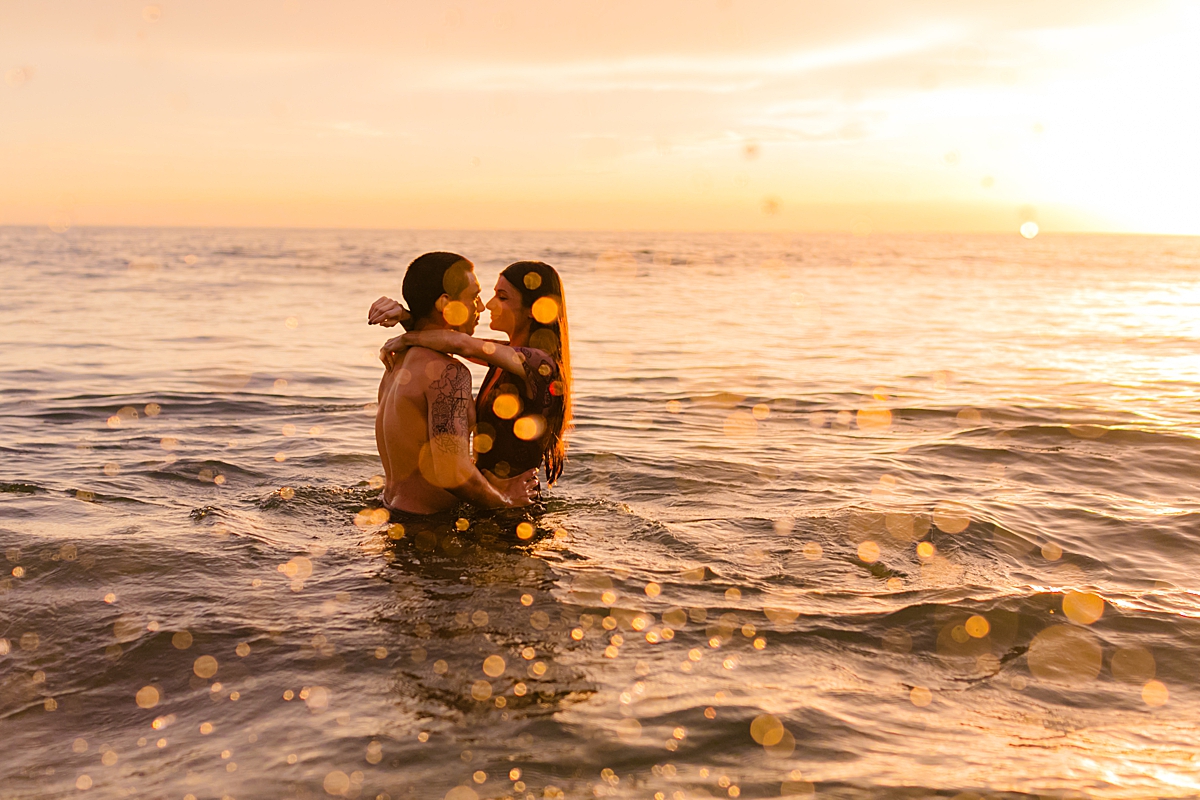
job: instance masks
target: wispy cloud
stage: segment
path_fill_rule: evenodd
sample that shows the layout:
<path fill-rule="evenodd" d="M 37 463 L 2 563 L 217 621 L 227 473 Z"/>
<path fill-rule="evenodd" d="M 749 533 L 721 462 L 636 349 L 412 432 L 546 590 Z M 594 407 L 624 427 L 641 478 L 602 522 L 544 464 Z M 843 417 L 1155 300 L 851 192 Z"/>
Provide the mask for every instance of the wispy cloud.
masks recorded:
<path fill-rule="evenodd" d="M 758 87 L 769 81 L 796 77 L 828 69 L 877 63 L 930 50 L 961 39 L 964 30 L 958 25 L 939 25 L 900 35 L 871 38 L 823 48 L 814 48 L 768 55 L 691 56 L 659 55 L 603 61 L 597 60 L 532 64 L 494 63 L 454 67 L 438 72 L 435 80 L 440 88 L 473 89 L 480 91 L 546 91 L 550 92 L 631 90 L 638 91 L 686 90 L 724 93 Z"/>

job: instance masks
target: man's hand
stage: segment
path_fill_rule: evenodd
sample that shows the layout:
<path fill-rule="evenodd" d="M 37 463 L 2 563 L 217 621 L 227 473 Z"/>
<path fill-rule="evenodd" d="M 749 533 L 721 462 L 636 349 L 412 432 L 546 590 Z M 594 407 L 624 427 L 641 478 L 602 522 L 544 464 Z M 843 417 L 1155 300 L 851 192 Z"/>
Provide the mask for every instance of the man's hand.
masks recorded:
<path fill-rule="evenodd" d="M 409 312 L 398 302 L 385 296 L 376 300 L 371 306 L 368 313 L 368 324 L 378 324 L 384 327 L 392 327 L 409 317 Z"/>
<path fill-rule="evenodd" d="M 535 500 L 538 484 L 536 469 L 532 469 L 512 478 L 506 479 L 499 478 L 489 471 L 482 469 L 482 474 L 497 490 L 505 499 L 507 505 L 511 507 L 528 506 Z"/>

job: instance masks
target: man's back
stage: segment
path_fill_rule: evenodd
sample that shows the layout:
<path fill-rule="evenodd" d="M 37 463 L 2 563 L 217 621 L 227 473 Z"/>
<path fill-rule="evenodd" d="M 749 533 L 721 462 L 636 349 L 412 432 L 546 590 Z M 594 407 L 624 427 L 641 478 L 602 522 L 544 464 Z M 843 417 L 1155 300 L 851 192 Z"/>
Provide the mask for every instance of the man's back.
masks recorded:
<path fill-rule="evenodd" d="M 465 382 L 466 397 L 470 398 L 470 375 L 464 366 L 451 357 L 420 347 L 407 350 L 402 363 L 386 372 L 380 381 L 376 422 L 376 441 L 385 472 L 383 502 L 391 508 L 414 513 L 427 514 L 452 508 L 460 501 L 439 484 L 447 483 L 437 477 L 430 448 L 429 392 L 444 384 Z M 455 403 L 463 387 L 455 385 L 456 391 L 434 392 L 435 403 Z M 464 409 L 451 409 L 457 413 L 466 413 L 467 425 L 472 425 L 474 408 L 467 402 Z"/>

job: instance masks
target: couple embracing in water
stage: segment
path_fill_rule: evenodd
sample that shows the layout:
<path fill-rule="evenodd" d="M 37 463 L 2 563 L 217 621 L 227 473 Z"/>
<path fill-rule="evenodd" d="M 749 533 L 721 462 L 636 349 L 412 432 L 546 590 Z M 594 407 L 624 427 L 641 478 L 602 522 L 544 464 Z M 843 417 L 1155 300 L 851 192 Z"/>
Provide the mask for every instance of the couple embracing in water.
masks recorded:
<path fill-rule="evenodd" d="M 381 500 L 396 520 L 404 515 L 426 515 L 449 510 L 462 502 L 486 508 L 509 508 L 529 505 L 538 498 L 537 468 L 543 466 L 548 484 L 553 484 L 562 472 L 565 456 L 565 433 L 571 419 L 571 381 L 566 310 L 561 280 L 554 268 L 537 261 L 519 261 L 503 269 L 488 304 L 491 328 L 508 336 L 507 343 L 472 337 L 484 305 L 472 262 L 455 253 L 435 252 L 421 255 L 409 265 L 401 285 L 405 305 L 384 296 L 371 305 L 367 323 L 391 327 L 399 323 L 409 332 L 388 341 L 380 352 L 386 369 L 379 386 L 375 437 L 386 477 Z M 456 355 L 490 367 L 477 398 L 473 400 L 471 373 Z"/>

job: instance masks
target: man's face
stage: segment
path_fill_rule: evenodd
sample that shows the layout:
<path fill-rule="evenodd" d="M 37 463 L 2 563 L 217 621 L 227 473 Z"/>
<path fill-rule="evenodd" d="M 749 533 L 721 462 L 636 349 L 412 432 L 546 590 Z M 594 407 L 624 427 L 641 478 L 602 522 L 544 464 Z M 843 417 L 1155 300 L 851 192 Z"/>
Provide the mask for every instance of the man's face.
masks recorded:
<path fill-rule="evenodd" d="M 447 321 L 455 329 L 468 334 L 473 334 L 484 307 L 481 298 L 481 287 L 473 270 L 467 273 L 467 286 L 458 297 L 452 298 L 454 302 L 450 305 L 460 304 L 467 312 L 465 321 L 460 324 L 454 324 L 462 312 L 456 307 L 452 313 L 445 314 Z"/>

